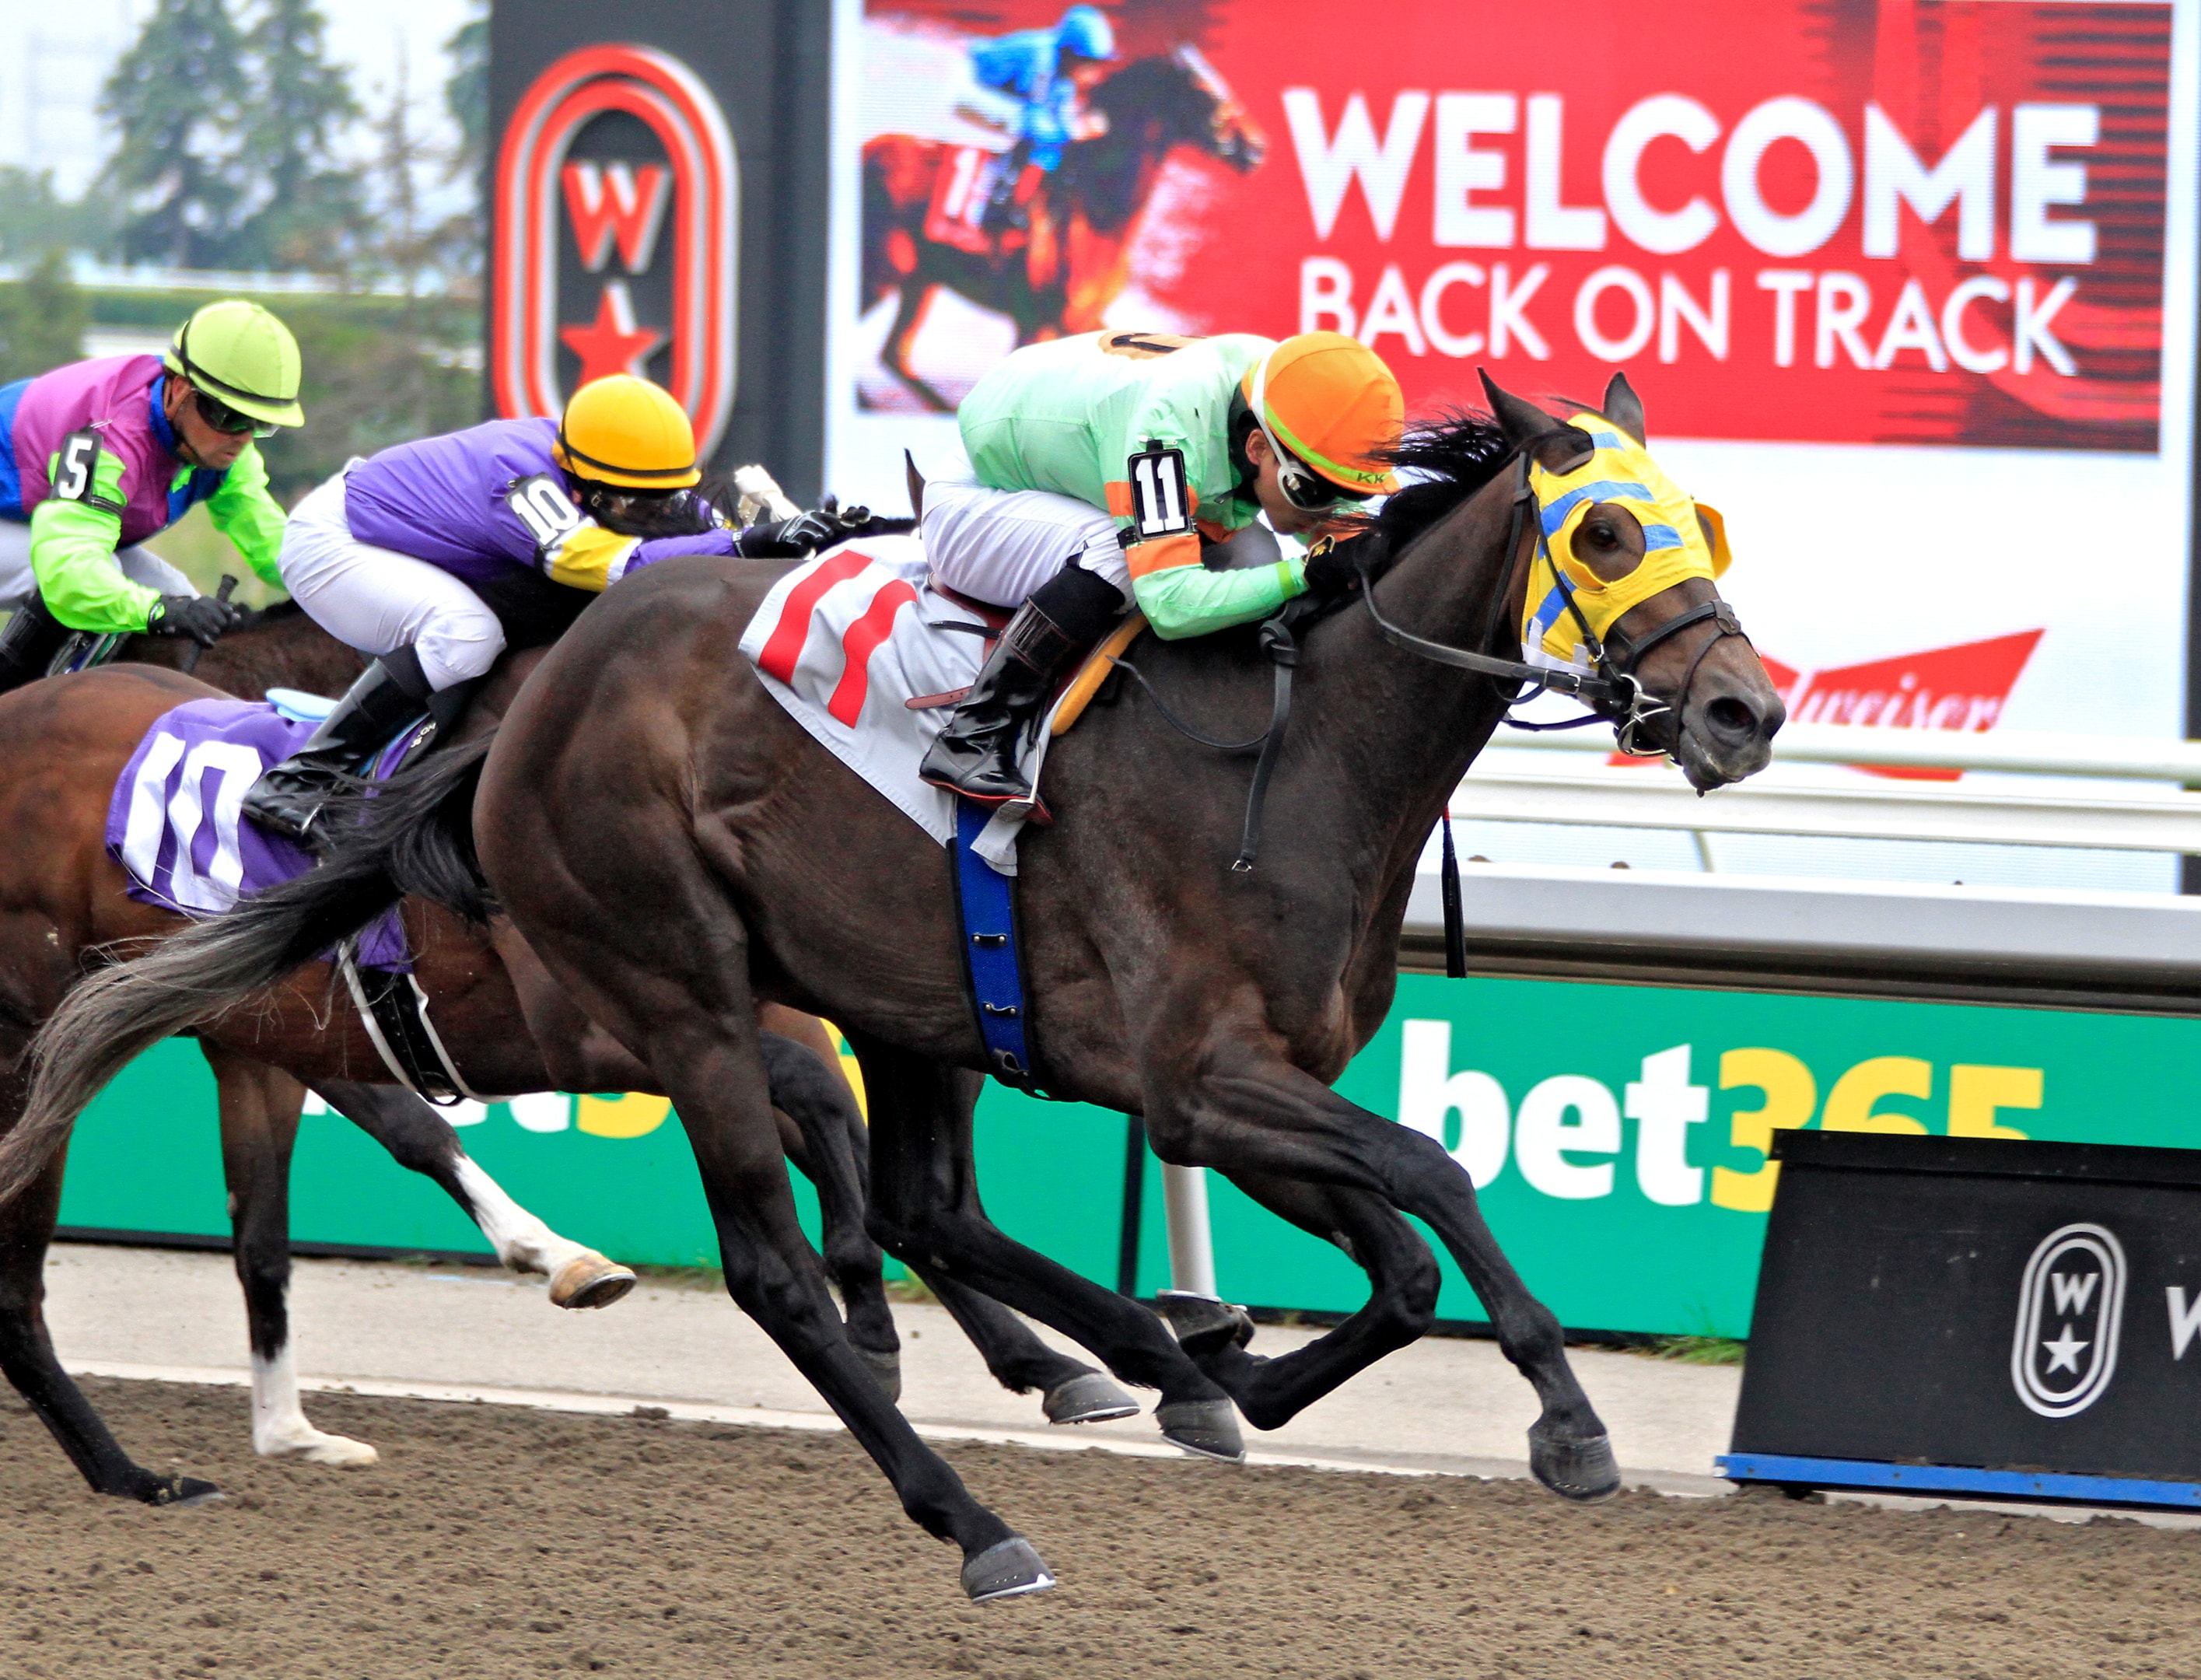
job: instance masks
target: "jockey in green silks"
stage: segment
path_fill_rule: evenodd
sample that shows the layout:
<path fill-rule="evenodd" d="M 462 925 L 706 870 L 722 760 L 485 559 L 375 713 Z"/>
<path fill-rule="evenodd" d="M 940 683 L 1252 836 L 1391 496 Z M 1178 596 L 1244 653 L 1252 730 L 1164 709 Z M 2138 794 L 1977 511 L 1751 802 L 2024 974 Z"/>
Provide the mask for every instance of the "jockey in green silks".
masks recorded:
<path fill-rule="evenodd" d="M 203 501 L 214 522 L 264 580 L 280 585 L 275 562 L 285 524 L 254 440 L 301 424 L 299 350 L 286 326 L 258 303 L 232 298 L 202 306 L 179 330 L 167 353 L 91 359 L 0 388 L 0 605 L 15 609 L 0 638 L 0 692 L 42 676 L 71 632 L 181 636 L 209 646 L 239 615 L 227 602 L 201 596 L 182 573 L 139 545 Z"/>
<path fill-rule="evenodd" d="M 1020 767 L 1060 673 L 1114 624 L 1130 599 L 1162 638 L 1193 637 L 1265 617 L 1312 585 L 1329 590 L 1345 579 L 1308 572 L 1344 561 L 1284 557 L 1271 537 L 1262 563 L 1211 568 L 1202 556 L 1263 520 L 1282 534 L 1312 533 L 1350 505 L 1398 487 L 1388 459 L 1402 433 L 1403 397 L 1390 369 L 1362 344 L 1331 332 L 1303 333 L 1279 343 L 1246 333 L 1200 338 L 1113 330 L 1036 344 L 1014 352 L 977 384 L 958 411 L 962 449 L 934 465 L 923 494 L 922 536 L 933 573 L 948 589 L 979 602 L 1019 609 L 920 770 L 925 780 L 983 802 L 1028 799 L 1032 790 Z"/>

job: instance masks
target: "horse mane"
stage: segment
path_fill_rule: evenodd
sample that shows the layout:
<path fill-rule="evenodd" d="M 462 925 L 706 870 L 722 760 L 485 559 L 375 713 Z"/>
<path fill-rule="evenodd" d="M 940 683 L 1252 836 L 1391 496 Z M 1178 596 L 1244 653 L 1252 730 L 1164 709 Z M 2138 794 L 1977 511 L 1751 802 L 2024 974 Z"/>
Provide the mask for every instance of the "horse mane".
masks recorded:
<path fill-rule="evenodd" d="M 1489 483 L 1511 458 L 1513 447 L 1494 417 L 1470 409 L 1447 409 L 1409 428 L 1388 460 L 1411 476 L 1375 515 L 1362 520 L 1360 535 L 1381 534 L 1389 554 L 1395 555 Z"/>

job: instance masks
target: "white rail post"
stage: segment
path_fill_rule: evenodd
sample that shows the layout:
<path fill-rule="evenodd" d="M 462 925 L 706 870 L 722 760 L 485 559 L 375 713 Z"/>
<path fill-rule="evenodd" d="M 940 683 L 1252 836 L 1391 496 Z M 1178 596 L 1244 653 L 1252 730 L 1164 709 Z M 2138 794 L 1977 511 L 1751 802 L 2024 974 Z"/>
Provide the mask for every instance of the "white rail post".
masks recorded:
<path fill-rule="evenodd" d="M 1178 1290 L 1212 1297 L 1218 1295 L 1208 1206 L 1206 1169 L 1177 1166 L 1164 1163 L 1162 1173 L 1172 1287 Z"/>

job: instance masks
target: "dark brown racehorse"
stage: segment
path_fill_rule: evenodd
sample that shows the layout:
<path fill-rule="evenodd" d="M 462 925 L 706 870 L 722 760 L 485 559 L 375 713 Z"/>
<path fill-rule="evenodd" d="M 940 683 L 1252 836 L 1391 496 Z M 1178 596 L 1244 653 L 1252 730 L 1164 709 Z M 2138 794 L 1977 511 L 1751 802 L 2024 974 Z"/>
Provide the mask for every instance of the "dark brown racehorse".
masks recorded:
<path fill-rule="evenodd" d="M 517 1204 L 466 1154 L 449 1123 L 417 1096 L 395 1084 L 327 963 L 314 962 L 251 1009 L 197 1037 L 217 1078 L 225 1172 L 251 1336 L 255 1448 L 337 1466 L 373 1462 L 371 1446 L 316 1430 L 304 1418 L 290 1359 L 287 1179 L 302 1097 L 308 1085 L 413 1169 L 431 1178 L 478 1224 L 507 1264 L 549 1275 L 559 1306 L 607 1306 L 632 1287 L 634 1273 L 553 1232 Z M 0 1129 L 13 1123 L 24 1091 L 23 1042 L 73 979 L 116 943 L 152 943 L 189 925 L 180 918 L 127 899 L 103 838 L 105 811 L 116 777 L 153 721 L 177 703 L 216 696 L 211 686 L 177 672 L 126 663 L 48 680 L 0 699 L 0 754 L 15 769 L 0 794 L 0 823 L 42 843 L 7 849 L 0 878 Z M 405 914 L 439 1033 L 475 1090 L 659 1090 L 654 1077 L 578 1013 L 507 924 L 478 931 L 423 902 Z M 819 1021 L 771 1005 L 760 1019 L 784 1148 L 819 1189 L 826 1264 L 843 1296 L 851 1337 L 883 1387 L 899 1390 L 898 1342 L 883 1283 L 880 1251 L 864 1230 L 866 1129 Z M 33 1404 L 96 1490 L 161 1503 L 205 1495 L 207 1483 L 145 1471 L 130 1460 L 54 1360 L 41 1316 L 42 1268 L 61 1194 L 58 1160 L 28 1195 L 0 1209 L 0 1369 Z M 1050 1350 L 1009 1313 L 945 1282 L 941 1294 L 1007 1387 L 1041 1392 L 1051 1421 L 1083 1421 L 1130 1411 L 1129 1401 L 1090 1367 Z M 197 661 L 197 672 L 255 698 L 268 686 L 342 690 L 362 661 L 286 603 L 250 618 Z M 489 730 L 541 653 L 539 647 L 508 658 L 484 690 L 461 733 Z M 122 655 L 171 651 L 174 644 L 134 637 Z"/>
<path fill-rule="evenodd" d="M 1342 1247 L 1370 1276 L 1369 1306 L 1307 1348 L 1263 1361 L 1225 1314 L 1177 1342 L 1152 1313 L 1013 1242 L 988 1220 L 977 1193 L 970 1119 L 985 1060 L 966 984 L 949 863 L 942 849 L 814 743 L 750 674 L 737 643 L 779 567 L 739 561 L 672 562 L 612 593 L 546 658 L 484 752 L 451 751 L 381 790 L 326 866 L 79 989 L 43 1037 L 40 1078 L 22 1125 L 0 1146 L 0 1195 L 28 1181 L 82 1103 L 144 1044 L 229 1007 L 409 886 L 479 915 L 476 866 L 557 982 L 668 1086 L 691 1140 L 716 1219 L 730 1291 L 778 1341 L 883 1467 L 913 1519 L 963 1551 L 965 1590 L 982 1600 L 1052 1584 L 1035 1550 L 975 1498 L 883 1397 L 850 1346 L 795 1219 L 754 1015 L 760 996 L 830 1016 L 848 1029 L 870 1091 L 875 1229 L 888 1248 L 1043 1320 L 1088 1346 L 1125 1380 L 1160 1389 L 1165 1435 L 1220 1458 L 1242 1451 L 1231 1404 L 1272 1426 L 1429 1325 L 1438 1268 L 1404 1213 L 1423 1219 L 1456 1259 L 1543 1408 L 1529 1436 L 1533 1472 L 1570 1499 L 1607 1497 L 1619 1482 L 1606 1432 L 1568 1366 L 1560 1325 L 1515 1274 L 1481 1216 L 1471 1180 L 1437 1141 L 1349 1103 L 1329 1086 L 1388 1013 L 1400 925 L 1424 840 L 1507 702 L 1500 684 L 1394 644 L 1374 614 L 1433 643 L 1503 654 L 1516 640 L 1534 533 L 1505 464 L 1523 451 L 1561 471 L 1588 455 L 1587 435 L 1494 388 L 1496 422 L 1464 417 L 1421 438 L 1405 456 L 1426 479 L 1390 500 L 1363 546 L 1374 587 L 1303 629 L 1293 726 L 1277 761 L 1259 866 L 1234 872 L 1251 767 L 1189 742 L 1136 685 L 1056 743 L 1048 767 L 1054 825 L 1026 835 L 1018 882 L 1031 1032 L 1046 1084 L 1058 1095 L 1142 1114 L 1165 1161 L 1217 1168 L 1276 1213 Z M 1643 691 L 1668 708 L 1646 726 L 1702 789 L 1750 775 L 1768 761 L 1782 704 L 1709 580 L 1687 579 L 1623 616 Z M 1134 649 L 1142 673 L 1173 710 L 1227 739 L 1255 735 L 1268 715 L 1273 674 L 1252 630 Z M 1573 558 L 1611 580 L 1641 562 L 1645 536 L 1624 507 L 1599 503 L 1576 528 Z M 1640 438 L 1641 408 L 1617 379 L 1603 403 L 1609 423 Z"/>
<path fill-rule="evenodd" d="M 1108 119 L 1106 133 L 1071 144 L 1028 206 L 1029 233 L 1010 249 L 978 252 L 929 237 L 925 230 L 942 171 L 961 149 L 951 144 L 890 133 L 866 142 L 863 153 L 863 303 L 895 294 L 900 301 L 881 361 L 929 408 L 950 412 L 956 406 L 914 373 L 910 358 L 936 292 L 943 286 L 1011 318 L 1019 344 L 1095 330 L 1126 282 L 1130 246 L 1163 162 L 1178 147 L 1190 148 L 1246 173 L 1261 162 L 1266 143 L 1243 109 L 1198 53 L 1186 47 L 1169 55 L 1136 60 L 1094 89 L 1089 103 Z"/>

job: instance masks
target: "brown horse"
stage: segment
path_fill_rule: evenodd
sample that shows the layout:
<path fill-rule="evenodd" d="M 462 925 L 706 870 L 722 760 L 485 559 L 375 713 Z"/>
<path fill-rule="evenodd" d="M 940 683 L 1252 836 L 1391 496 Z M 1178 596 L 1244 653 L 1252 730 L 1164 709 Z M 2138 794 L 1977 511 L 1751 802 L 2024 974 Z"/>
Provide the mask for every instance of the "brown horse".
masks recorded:
<path fill-rule="evenodd" d="M 913 372 L 910 358 L 935 295 L 943 286 L 1011 318 L 1019 344 L 1095 330 L 1127 279 L 1130 250 L 1161 167 L 1173 150 L 1187 146 L 1247 173 L 1261 162 L 1266 143 L 1230 91 L 1196 51 L 1188 47 L 1165 56 L 1136 60 L 1094 89 L 1089 103 L 1108 120 L 1106 132 L 1070 144 L 1028 207 L 1029 232 L 1013 249 L 977 251 L 929 236 L 926 231 L 943 170 L 962 149 L 948 143 L 889 133 L 868 141 L 863 149 L 863 308 L 889 294 L 899 297 L 896 316 L 881 357 L 883 366 L 932 410 L 952 411 L 955 405 Z"/>
<path fill-rule="evenodd" d="M 607 1306 L 633 1286 L 634 1272 L 549 1231 L 467 1155 L 449 1121 L 391 1078 L 330 964 L 314 961 L 251 1010 L 197 1036 L 219 1084 L 224 1165 L 251 1336 L 255 1448 L 341 1466 L 373 1462 L 372 1447 L 314 1429 L 303 1414 L 291 1362 L 287 1315 L 289 1164 L 307 1087 L 452 1195 L 509 1266 L 551 1276 L 553 1301 L 564 1307 Z M 0 861 L 0 1126 L 12 1123 L 23 1090 L 22 1043 L 67 985 L 111 946 L 161 940 L 189 924 L 127 897 L 104 843 L 104 812 L 116 778 L 153 721 L 177 703 L 214 696 L 211 688 L 173 671 L 120 665 L 43 682 L 0 699 L 0 749 L 18 772 L 0 795 L 0 820 L 44 837 Z M 508 925 L 472 931 L 431 905 L 414 902 L 404 914 L 440 1035 L 474 1090 L 660 1090 L 654 1077 L 578 1013 Z M 883 1387 L 899 1389 L 898 1345 L 877 1246 L 865 1231 L 865 1127 L 820 1022 L 775 1006 L 760 1017 L 783 1148 L 819 1189 L 827 1266 L 845 1301 L 851 1339 Z M 43 1257 L 59 1201 L 59 1161 L 28 1195 L 0 1210 L 0 1367 L 40 1413 L 95 1489 L 162 1503 L 205 1495 L 206 1483 L 154 1475 L 132 1464 L 53 1360 L 40 1310 Z M 944 1280 L 941 1295 L 1008 1388 L 1042 1392 L 1048 1419 L 1065 1424 L 1127 1414 L 1131 1402 L 1089 1366 L 1050 1350 L 1012 1315 Z M 294 608 L 275 608 L 224 639 L 197 666 L 247 690 L 341 681 L 360 662 Z M 537 648 L 507 658 L 483 690 L 461 734 L 490 729 L 542 652 Z"/>
<path fill-rule="evenodd" d="M 1165 1161 L 1216 1167 L 1274 1212 L 1339 1245 L 1369 1272 L 1369 1306 L 1307 1348 L 1264 1361 L 1222 1308 L 1177 1342 L 1152 1313 L 1013 1242 L 987 1219 L 977 1190 L 970 1117 L 986 1058 L 966 986 L 949 858 L 810 738 L 749 673 L 737 646 L 779 567 L 740 561 L 671 562 L 612 593 L 549 655 L 485 749 L 447 752 L 355 805 L 357 821 L 325 866 L 78 989 L 42 1037 L 39 1079 L 21 1125 L 0 1145 L 0 1195 L 28 1181 L 82 1103 L 145 1043 L 223 1012 L 410 887 L 479 915 L 487 883 L 561 986 L 670 1087 L 711 1197 L 730 1291 L 782 1346 L 882 1466 L 914 1521 L 961 1548 L 966 1592 L 983 1600 L 1052 1585 L 1036 1550 L 971 1494 L 881 1395 L 848 1342 L 795 1218 L 753 1013 L 759 996 L 826 1014 L 847 1027 L 871 1092 L 873 1227 L 889 1248 L 1031 1314 L 1082 1342 L 1125 1380 L 1159 1389 L 1165 1436 L 1219 1458 L 1242 1454 L 1233 1402 L 1271 1426 L 1429 1327 L 1439 1273 L 1408 1213 L 1426 1223 L 1457 1260 L 1543 1408 L 1528 1438 L 1533 1473 L 1569 1499 L 1609 1497 L 1619 1477 L 1606 1432 L 1568 1365 L 1560 1325 L 1516 1275 L 1480 1214 L 1471 1179 L 1435 1140 L 1351 1104 L 1329 1085 L 1387 1016 L 1400 925 L 1425 838 L 1505 710 L 1510 689 L 1457 663 L 1515 646 L 1538 522 L 1526 475 L 1500 470 L 1523 454 L 1558 472 L 1589 457 L 1588 434 L 1492 387 L 1496 422 L 1465 416 L 1421 436 L 1404 455 L 1423 480 L 1390 500 L 1357 549 L 1375 582 L 1301 626 L 1294 725 L 1274 760 L 1267 845 L 1254 869 L 1233 871 L 1250 776 L 1177 731 L 1147 689 L 1227 739 L 1253 735 L 1268 714 L 1274 673 L 1253 631 L 1135 646 L 1143 679 L 1056 743 L 1048 765 L 1054 825 L 1026 834 L 1018 882 L 1030 1032 L 1049 1090 L 1142 1116 Z M 1709 580 L 1688 578 L 1629 610 L 1615 632 L 1654 712 L 1640 728 L 1707 789 L 1762 768 L 1783 714 L 1779 696 Z M 1598 503 L 1573 531 L 1573 559 L 1610 581 L 1641 563 L 1645 532 L 1624 506 Z M 1608 423 L 1641 438 L 1641 408 L 1618 379 L 1603 402 Z"/>

